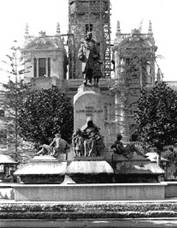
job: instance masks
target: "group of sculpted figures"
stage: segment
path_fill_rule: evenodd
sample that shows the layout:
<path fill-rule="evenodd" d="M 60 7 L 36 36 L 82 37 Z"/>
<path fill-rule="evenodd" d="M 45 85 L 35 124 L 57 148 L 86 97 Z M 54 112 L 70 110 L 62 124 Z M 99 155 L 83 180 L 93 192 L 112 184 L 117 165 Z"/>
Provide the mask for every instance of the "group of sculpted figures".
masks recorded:
<path fill-rule="evenodd" d="M 96 157 L 101 156 L 105 149 L 105 144 L 104 146 L 103 138 L 100 133 L 98 127 L 93 123 L 92 119 L 89 119 L 84 126 L 80 129 L 76 130 L 73 135 L 72 140 L 72 149 L 74 150 L 75 156 L 76 157 Z M 132 157 L 135 151 L 137 155 L 144 156 L 144 154 L 143 149 L 141 145 L 137 145 L 136 140 L 136 135 L 132 135 L 129 143 L 128 143 L 125 147 L 121 141 L 122 139 L 122 135 L 118 134 L 116 139 L 114 143 L 112 144 L 111 148 L 114 154 L 121 155 L 122 155 L 129 159 Z M 51 143 L 49 145 L 45 144 L 42 145 L 40 150 L 38 151 L 36 155 L 50 155 L 56 158 L 59 158 L 60 154 L 66 154 L 66 151 L 71 149 L 69 144 L 63 139 L 61 137 L 60 133 L 56 133 L 55 137 Z"/>
<path fill-rule="evenodd" d="M 122 139 L 122 135 L 120 134 L 118 134 L 116 139 L 114 143 L 112 144 L 111 148 L 114 154 L 121 155 L 122 155 L 128 159 L 131 159 L 133 156 L 134 152 L 138 155 L 145 157 L 144 153 L 144 149 L 142 145 L 137 143 L 137 136 L 136 134 L 132 134 L 129 142 L 125 147 L 121 141 Z"/>
<path fill-rule="evenodd" d="M 77 157 L 82 157 L 80 156 L 89 157 L 95 157 L 100 156 L 101 152 L 103 152 L 105 147 L 103 140 L 103 138 L 100 133 L 99 130 L 99 128 L 93 123 L 92 119 L 88 119 L 85 125 L 80 129 L 76 130 L 76 131 L 73 135 L 72 142 L 76 158 Z"/>
<path fill-rule="evenodd" d="M 86 123 L 81 129 L 77 129 L 74 133 L 72 139 L 72 149 L 74 150 L 75 156 L 76 157 L 97 157 L 102 155 L 105 149 L 105 144 L 104 146 L 103 138 L 100 133 L 99 130 L 100 130 L 93 122 L 91 118 L 89 118 Z M 137 145 L 136 140 L 137 142 L 137 136 L 133 134 L 131 137 L 130 141 L 125 147 L 121 141 L 122 139 L 122 135 L 118 134 L 115 142 L 112 144 L 111 148 L 114 154 L 121 155 L 122 155 L 129 159 L 132 157 L 134 152 L 138 155 L 143 156 L 144 156 L 144 154 L 143 149 L 141 145 Z M 50 155 L 58 159 L 61 154 L 66 154 L 66 151 L 71 149 L 70 145 L 63 139 L 61 138 L 61 134 L 57 133 L 54 138 L 50 145 L 44 144 L 41 147 L 40 151 L 38 151 L 36 155 Z"/>
<path fill-rule="evenodd" d="M 83 157 L 81 156 L 88 157 L 95 157 L 100 156 L 100 154 L 104 149 L 105 147 L 102 136 L 99 132 L 99 128 L 93 123 L 92 119 L 88 118 L 86 124 L 80 129 L 76 130 L 73 135 L 72 140 L 72 147 L 74 151 L 75 155 L 75 157 Z M 62 140 L 61 135 L 62 134 L 59 133 L 55 134 L 55 138 L 53 140 L 49 145 L 45 144 L 41 145 L 40 147 L 41 149 L 35 154 L 38 155 L 50 155 L 56 158 L 59 158 L 62 153 L 66 154 L 67 150 L 71 149 L 69 144 L 63 139 Z"/>

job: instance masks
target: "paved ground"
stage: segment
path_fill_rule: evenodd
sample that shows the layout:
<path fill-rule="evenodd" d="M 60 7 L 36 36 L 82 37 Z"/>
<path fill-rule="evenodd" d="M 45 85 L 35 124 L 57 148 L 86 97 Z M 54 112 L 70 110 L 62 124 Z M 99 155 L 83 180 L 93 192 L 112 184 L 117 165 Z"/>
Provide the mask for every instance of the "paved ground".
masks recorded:
<path fill-rule="evenodd" d="M 157 227 L 161 228 L 172 227 L 177 227 L 177 218 L 163 218 L 155 219 L 151 218 L 151 219 L 108 219 L 86 220 L 34 220 L 6 220 L 0 219 L 0 227 L 3 228 L 12 228 L 10 227 L 17 228 L 26 227 L 30 228 L 39 227 L 43 228 L 47 227 L 50 228 L 55 227 L 60 228 L 71 228 L 69 227 L 76 228 L 118 228 L 125 227 L 129 228 L 134 227 Z M 0 196 L 0 203 L 22 203 L 20 202 L 16 202 L 13 200 L 7 200 L 12 197 L 10 191 L 11 193 L 11 188 L 6 188 L 1 182 L 0 186 L 2 189 Z M 166 202 L 171 201 L 176 202 L 177 198 L 171 198 L 163 200 L 159 200 L 157 201 Z M 37 203 L 35 202 L 29 202 L 32 203 Z M 68 203 L 66 202 L 61 202 L 64 203 Z M 135 202 L 137 201 L 132 201 Z M 146 202 L 148 201 L 143 201 Z M 67 202 L 70 203 L 72 202 Z"/>
<path fill-rule="evenodd" d="M 31 204 L 35 204 L 40 202 L 41 203 L 46 203 L 48 204 L 53 203 L 68 204 L 73 203 L 71 204 L 77 203 L 75 204 L 80 203 L 87 202 L 95 204 L 96 203 L 103 203 L 103 204 L 107 203 L 111 203 L 113 204 L 117 202 L 122 202 L 120 203 L 128 202 L 133 203 L 134 201 L 134 203 L 138 202 L 151 203 L 157 202 L 162 203 L 174 202 L 177 203 L 177 197 L 172 197 L 174 198 L 169 198 L 162 200 L 140 200 L 142 201 L 136 200 L 127 200 L 111 201 L 112 200 L 108 201 L 17 201 L 9 199 L 1 199 L 0 197 L 0 204 L 3 203 L 17 203 L 21 204 L 22 202 Z"/>
<path fill-rule="evenodd" d="M 0 227 L 3 228 L 9 228 L 13 227 L 18 228 L 24 227 L 33 228 L 39 227 L 44 228 L 46 227 L 51 228 L 55 227 L 60 228 L 71 228 L 69 227 L 76 228 L 118 228 L 125 227 L 129 228 L 134 227 L 134 228 L 145 227 L 157 227 L 161 228 L 166 227 L 164 228 L 171 227 L 177 227 L 177 218 L 169 219 L 162 219 L 164 218 L 159 219 L 155 219 L 151 218 L 153 219 L 121 219 L 117 220 L 113 219 L 97 220 L 49 220 L 0 220 Z"/>

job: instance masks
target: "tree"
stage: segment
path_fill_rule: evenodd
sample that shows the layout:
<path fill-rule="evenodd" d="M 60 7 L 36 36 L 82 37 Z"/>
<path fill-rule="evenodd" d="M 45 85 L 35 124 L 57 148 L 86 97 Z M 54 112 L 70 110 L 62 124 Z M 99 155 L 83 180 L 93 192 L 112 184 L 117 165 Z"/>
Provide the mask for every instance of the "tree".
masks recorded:
<path fill-rule="evenodd" d="M 168 163 L 167 161 L 166 168 L 166 179 L 172 179 L 177 178 L 177 145 L 170 145 L 165 147 L 164 148 L 163 152 L 162 154 L 163 158 L 167 159 Z"/>
<path fill-rule="evenodd" d="M 73 126 L 73 108 L 69 98 L 64 95 L 66 94 L 60 93 L 59 88 L 53 87 L 50 89 L 44 90 L 32 91 L 28 96 L 22 108 L 21 106 L 19 113 L 18 122 L 20 129 L 20 135 L 24 140 L 42 144 L 46 144 L 50 143 L 51 139 L 54 135 L 56 133 L 60 131 L 61 134 L 64 139 L 70 142 L 72 134 Z"/>
<path fill-rule="evenodd" d="M 6 100 L 5 98 L 4 104 L 7 110 L 8 110 L 9 116 L 15 119 L 16 115 L 17 113 L 18 115 L 18 111 L 23 104 L 25 98 L 29 92 L 30 90 L 30 88 L 28 84 L 24 84 L 22 80 L 19 82 L 14 82 L 10 80 L 7 84 L 3 84 L 3 86 L 5 89 L 5 94 Z"/>
<path fill-rule="evenodd" d="M 15 144 L 15 152 L 14 157 L 17 157 L 18 149 L 18 125 L 17 121 L 18 115 L 18 111 L 20 107 L 23 103 L 26 94 L 28 93 L 29 89 L 29 85 L 22 82 L 24 81 L 20 79 L 23 74 L 25 73 L 24 70 L 24 63 L 20 53 L 20 48 L 17 44 L 17 41 L 15 40 L 12 47 L 10 49 L 10 53 L 6 55 L 7 60 L 4 60 L 1 62 L 6 64 L 7 70 L 3 69 L 0 70 L 7 72 L 9 77 L 9 80 L 7 84 L 3 84 L 5 91 L 5 98 L 4 103 L 5 109 L 8 114 L 8 119 L 7 123 L 8 129 L 8 143 L 13 144 Z"/>
<path fill-rule="evenodd" d="M 22 107 L 24 101 L 29 91 L 29 87 L 21 81 L 22 82 L 17 82 L 9 81 L 8 83 L 3 85 L 5 89 L 5 97 L 4 104 L 6 112 L 7 127 L 8 133 L 8 144 L 14 144 L 15 146 L 15 152 L 14 156 L 15 158 L 18 157 L 19 138 L 18 134 L 19 128 L 17 120 L 18 120 L 18 116 L 20 108 L 21 107 Z M 8 116 L 7 114 L 8 112 Z"/>
<path fill-rule="evenodd" d="M 156 82 L 154 87 L 150 91 L 144 90 L 142 92 L 139 101 L 138 99 L 138 104 L 136 113 L 136 117 L 137 129 L 139 134 L 142 141 L 146 142 L 152 146 L 156 147 L 159 154 L 163 149 L 164 146 L 170 145 L 174 145 L 177 141 L 177 133 L 176 135 L 177 129 L 177 92 L 172 89 L 164 82 Z"/>

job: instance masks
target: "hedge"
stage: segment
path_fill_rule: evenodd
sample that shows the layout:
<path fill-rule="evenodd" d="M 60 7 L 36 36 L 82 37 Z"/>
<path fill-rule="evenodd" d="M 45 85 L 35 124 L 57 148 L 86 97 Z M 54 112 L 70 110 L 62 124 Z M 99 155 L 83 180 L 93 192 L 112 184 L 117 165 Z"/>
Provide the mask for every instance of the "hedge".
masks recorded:
<path fill-rule="evenodd" d="M 19 202 L 7 203 L 2 203 L 0 206 L 0 219 L 59 219 L 94 218 L 137 218 L 160 217 L 177 217 L 177 202 L 173 201 L 169 202 L 157 202 L 125 202 L 118 201 L 120 202 L 96 202 L 64 203 L 57 202 L 55 203 L 38 203 L 40 202 L 32 203 L 23 203 Z"/>

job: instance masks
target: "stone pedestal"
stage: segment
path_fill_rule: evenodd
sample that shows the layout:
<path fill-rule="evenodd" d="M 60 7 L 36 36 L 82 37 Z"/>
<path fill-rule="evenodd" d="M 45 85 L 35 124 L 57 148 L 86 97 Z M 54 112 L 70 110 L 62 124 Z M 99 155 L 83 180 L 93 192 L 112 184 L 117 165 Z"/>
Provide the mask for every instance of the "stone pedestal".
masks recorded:
<path fill-rule="evenodd" d="M 96 158 L 90 157 L 84 157 L 86 158 L 79 157 L 81 158 L 77 158 L 73 161 L 68 164 L 66 174 L 74 180 L 76 184 L 96 183 L 112 183 L 114 172 L 114 171 L 110 164 L 106 161 L 105 161 L 103 157 L 94 157 Z"/>
<path fill-rule="evenodd" d="M 104 107 L 103 98 L 100 92 L 100 89 L 98 88 L 81 85 L 78 89 L 77 93 L 74 97 L 74 130 L 80 129 L 86 122 L 87 118 L 91 117 L 96 126 L 100 128 L 100 131 L 101 135 L 105 136 L 104 117 Z"/>
<path fill-rule="evenodd" d="M 54 185 L 48 184 L 43 184 L 39 185 L 35 184 L 16 184 L 13 186 L 15 194 L 15 201 L 54 201 L 52 202 L 61 201 L 93 201 L 109 201 L 132 200 L 164 200 L 165 196 L 165 191 L 166 183 L 135 183 L 117 184 L 105 183 L 103 184 L 68 184 L 64 185 L 60 184 L 61 185 L 52 184 Z"/>
<path fill-rule="evenodd" d="M 32 159 L 32 160 L 25 164 L 15 171 L 14 175 L 19 179 L 21 183 L 28 184 L 59 184 L 63 182 L 64 180 L 65 175 L 66 171 L 67 163 L 66 161 L 59 161 L 55 158 L 51 156 L 47 155 L 43 155 L 45 156 L 37 156 Z"/>

